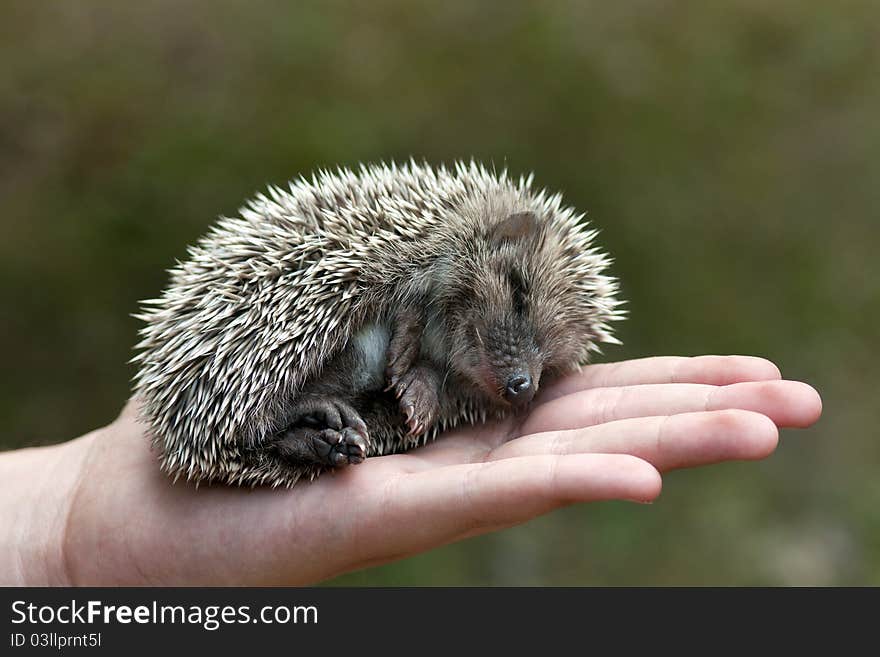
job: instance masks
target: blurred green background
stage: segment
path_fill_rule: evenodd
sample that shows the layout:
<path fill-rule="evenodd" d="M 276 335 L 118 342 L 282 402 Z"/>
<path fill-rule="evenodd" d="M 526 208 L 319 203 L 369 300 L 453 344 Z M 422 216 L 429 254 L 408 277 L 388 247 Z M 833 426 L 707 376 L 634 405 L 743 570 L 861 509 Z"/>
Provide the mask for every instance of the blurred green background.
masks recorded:
<path fill-rule="evenodd" d="M 343 584 L 880 584 L 880 461 L 877 341 L 880 310 L 880 2 L 594 2 L 292 3 L 177 0 L 162 2 L 3 2 L 0 6 L 0 354 L 0 419 L 3 448 L 59 442 L 109 422 L 128 395 L 138 300 L 155 296 L 167 281 L 165 271 L 219 214 L 232 214 L 253 192 L 321 166 L 414 157 L 437 163 L 472 157 L 526 173 L 590 214 L 615 262 L 632 315 L 620 328 L 625 347 L 606 349 L 605 361 L 660 354 L 745 353 L 770 357 L 787 377 L 809 381 L 824 395 L 825 415 L 812 430 L 783 433 L 780 449 L 765 462 L 728 464 L 667 475 L 662 496 L 652 507 L 612 502 L 569 508 L 512 530 L 455 544 L 412 559 L 339 578 Z"/>

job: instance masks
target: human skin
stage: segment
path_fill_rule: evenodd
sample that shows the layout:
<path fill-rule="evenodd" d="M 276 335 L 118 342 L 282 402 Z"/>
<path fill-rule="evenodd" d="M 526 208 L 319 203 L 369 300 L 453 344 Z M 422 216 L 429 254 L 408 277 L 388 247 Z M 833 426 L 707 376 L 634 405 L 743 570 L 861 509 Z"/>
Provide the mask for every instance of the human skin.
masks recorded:
<path fill-rule="evenodd" d="M 173 483 L 160 471 L 144 426 L 137 421 L 137 401 L 131 401 L 113 423 L 67 443 L 0 454 L 0 582 L 23 585 L 307 585 L 350 571 L 403 558 L 467 537 L 510 527 L 569 504 L 617 499 L 649 503 L 661 493 L 661 473 L 677 468 L 701 466 L 728 460 L 755 460 L 771 455 L 777 444 L 779 427 L 808 427 L 821 416 L 821 401 L 816 391 L 804 383 L 782 380 L 778 368 L 767 360 L 741 356 L 706 356 L 690 358 L 660 357 L 591 366 L 542 390 L 527 417 L 450 432 L 429 445 L 404 454 L 375 457 L 287 490 L 243 489 Z"/>

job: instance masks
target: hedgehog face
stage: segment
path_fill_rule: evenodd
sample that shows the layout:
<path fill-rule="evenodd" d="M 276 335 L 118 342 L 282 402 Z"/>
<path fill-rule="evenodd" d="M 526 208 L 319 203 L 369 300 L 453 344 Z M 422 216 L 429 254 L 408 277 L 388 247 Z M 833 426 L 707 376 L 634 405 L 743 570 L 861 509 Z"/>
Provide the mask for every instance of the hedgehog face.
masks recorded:
<path fill-rule="evenodd" d="M 538 389 L 543 367 L 540 350 L 535 341 L 533 332 L 526 322 L 511 313 L 485 314 L 475 310 L 463 315 L 453 333 L 452 368 L 494 402 L 520 407 L 528 404 Z"/>
<path fill-rule="evenodd" d="M 519 408 L 528 404 L 538 390 L 542 376 L 570 371 L 584 359 L 587 345 L 594 336 L 589 333 L 590 322 L 583 320 L 592 310 L 569 283 L 571 275 L 566 263 L 560 260 L 558 245 L 554 245 L 554 238 L 532 212 L 512 214 L 496 225 L 478 245 L 477 249 L 461 258 L 462 265 L 450 279 L 447 316 L 452 345 L 451 367 L 494 402 Z"/>

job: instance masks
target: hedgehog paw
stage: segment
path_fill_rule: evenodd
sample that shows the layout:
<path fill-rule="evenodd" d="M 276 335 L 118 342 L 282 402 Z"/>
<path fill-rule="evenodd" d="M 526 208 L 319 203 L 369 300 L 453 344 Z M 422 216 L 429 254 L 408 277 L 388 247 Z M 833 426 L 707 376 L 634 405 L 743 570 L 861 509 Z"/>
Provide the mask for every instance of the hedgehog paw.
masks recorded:
<path fill-rule="evenodd" d="M 367 455 L 367 440 L 365 435 L 350 427 L 346 427 L 339 431 L 329 428 L 323 429 L 301 426 L 282 431 L 276 444 L 276 449 L 284 459 L 296 465 L 307 464 L 314 464 L 333 467 L 342 467 L 363 462 Z"/>
<path fill-rule="evenodd" d="M 315 446 L 319 448 L 324 456 L 325 463 L 334 467 L 359 464 L 365 460 L 367 452 L 367 444 L 364 436 L 350 427 L 346 427 L 341 432 L 330 429 L 325 430 L 320 433 L 320 440 L 315 442 Z"/>
<path fill-rule="evenodd" d="M 424 365 L 418 365 L 407 371 L 397 382 L 395 386 L 395 393 L 398 399 L 399 407 L 405 418 L 409 436 L 417 436 L 422 434 L 433 426 L 439 414 L 439 396 L 438 375 L 434 369 Z"/>
<path fill-rule="evenodd" d="M 309 395 L 298 400 L 289 425 L 296 426 L 306 426 L 321 429 L 326 428 L 341 431 L 348 426 L 365 437 L 367 436 L 367 427 L 356 410 L 348 403 L 338 398 Z"/>

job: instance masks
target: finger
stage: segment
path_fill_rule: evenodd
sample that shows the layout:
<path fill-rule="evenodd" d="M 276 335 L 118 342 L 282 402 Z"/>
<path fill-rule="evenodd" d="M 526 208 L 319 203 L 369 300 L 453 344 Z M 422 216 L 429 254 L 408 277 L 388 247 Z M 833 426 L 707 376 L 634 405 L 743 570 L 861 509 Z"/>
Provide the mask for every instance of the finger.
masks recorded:
<path fill-rule="evenodd" d="M 579 372 L 551 384 L 539 397 L 542 402 L 579 391 L 599 387 L 616 387 L 643 384 L 674 383 L 693 383 L 713 385 L 728 385 L 734 383 L 750 381 L 777 380 L 781 378 L 780 370 L 771 362 L 762 358 L 747 356 L 720 356 L 708 355 L 695 357 L 654 357 L 613 363 L 590 365 Z"/>
<path fill-rule="evenodd" d="M 538 407 L 531 413 L 520 430 L 520 435 L 556 430 L 573 429 L 628 418 L 739 408 L 765 414 L 779 427 L 806 427 L 815 422 L 821 413 L 821 401 L 816 391 L 806 384 L 792 381 L 765 381 L 716 386 L 696 384 L 658 384 L 592 389 L 561 397 Z"/>
<path fill-rule="evenodd" d="M 569 456 L 542 455 L 507 459 L 486 463 L 448 466 L 389 479 L 384 489 L 359 500 L 364 521 L 349 537 L 369 556 L 364 562 L 370 564 L 424 550 L 468 536 L 520 523 L 559 507 L 578 502 L 621 499 L 645 502 L 653 499 L 660 493 L 661 483 L 659 473 L 649 463 L 628 455 L 604 454 L 576 454 Z M 370 513 L 371 506 L 381 511 Z"/>
<path fill-rule="evenodd" d="M 764 458 L 773 452 L 778 442 L 778 429 L 770 419 L 758 413 L 741 410 L 717 411 L 625 419 L 582 429 L 541 433 L 523 437 L 504 444 L 492 451 L 489 457 L 491 460 L 539 455 L 564 455 L 590 453 L 630 454 L 650 462 L 660 471 L 709 464 L 729 460 L 755 460 Z"/>

